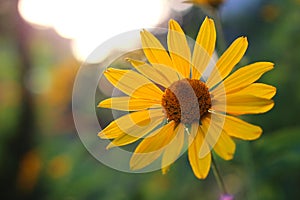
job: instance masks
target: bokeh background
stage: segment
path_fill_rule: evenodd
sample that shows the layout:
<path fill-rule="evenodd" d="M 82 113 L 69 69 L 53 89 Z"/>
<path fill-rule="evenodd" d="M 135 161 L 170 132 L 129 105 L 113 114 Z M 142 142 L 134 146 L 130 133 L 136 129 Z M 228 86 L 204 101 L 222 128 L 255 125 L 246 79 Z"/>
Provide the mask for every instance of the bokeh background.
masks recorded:
<path fill-rule="evenodd" d="M 187 199 L 217 199 L 220 193 L 212 173 L 204 180 L 198 180 L 194 177 L 185 154 L 174 164 L 168 174 L 162 175 L 160 171 L 143 174 L 130 174 L 117 171 L 104 165 L 92 157 L 85 148 L 78 137 L 72 117 L 72 89 L 76 73 L 84 59 L 92 49 L 114 35 L 133 29 L 154 26 L 167 27 L 167 21 L 171 18 L 177 19 L 183 27 L 187 35 L 194 38 L 204 17 L 207 13 L 207 7 L 193 7 L 177 0 L 133 1 L 91 1 L 7 0 L 0 0 L 0 180 L 1 199 L 94 199 L 113 200 L 134 199 L 138 200 Z M 299 121 L 300 105 L 300 54 L 300 0 L 228 0 L 219 8 L 225 37 L 228 45 L 238 36 L 247 35 L 250 44 L 243 63 L 265 60 L 275 62 L 275 69 L 262 77 L 262 81 L 277 87 L 277 94 L 274 99 L 276 104 L 272 111 L 262 115 L 246 116 L 247 120 L 263 127 L 264 133 L 259 140 L 251 142 L 237 141 L 237 149 L 235 157 L 232 161 L 217 160 L 223 177 L 228 189 L 237 199 L 250 200 L 272 200 L 297 199 L 300 195 L 300 125 Z M 97 110 L 102 122 L 109 123 L 111 114 L 106 111 Z"/>

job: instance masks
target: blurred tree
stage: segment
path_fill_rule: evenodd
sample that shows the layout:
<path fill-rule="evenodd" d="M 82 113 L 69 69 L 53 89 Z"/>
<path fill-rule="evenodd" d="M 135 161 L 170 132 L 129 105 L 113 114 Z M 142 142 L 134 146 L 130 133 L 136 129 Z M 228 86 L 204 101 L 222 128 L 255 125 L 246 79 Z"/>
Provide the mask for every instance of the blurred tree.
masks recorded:
<path fill-rule="evenodd" d="M 21 162 L 26 163 L 26 157 L 31 150 L 34 144 L 34 114 L 33 99 L 32 95 L 25 86 L 24 81 L 25 83 L 26 76 L 31 68 L 31 62 L 29 52 L 30 52 L 29 48 L 30 34 L 31 29 L 23 20 L 19 15 L 17 8 L 18 0 L 14 0 L 7 3 L 5 15 L 1 15 L 1 30 L 6 31 L 5 34 L 10 37 L 11 43 L 15 45 L 14 47 L 16 55 L 15 59 L 18 61 L 20 89 L 20 95 L 21 103 L 18 117 L 16 125 L 15 133 L 10 133 L 8 139 L 3 148 L 5 159 L 1 168 L 0 174 L 1 180 L 0 186 L 2 190 L 1 195 L 3 199 L 32 199 L 32 191 L 29 190 L 25 191 L 17 184 L 20 173 L 19 172 L 21 167 L 29 168 L 31 165 L 21 166 Z"/>

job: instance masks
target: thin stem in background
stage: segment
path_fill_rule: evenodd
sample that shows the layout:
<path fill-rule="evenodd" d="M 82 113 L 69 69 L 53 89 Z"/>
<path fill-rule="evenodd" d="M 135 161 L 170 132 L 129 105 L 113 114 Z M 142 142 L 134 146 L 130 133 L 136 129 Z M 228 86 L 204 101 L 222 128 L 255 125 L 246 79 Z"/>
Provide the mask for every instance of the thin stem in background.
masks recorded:
<path fill-rule="evenodd" d="M 214 174 L 216 180 L 219 187 L 222 191 L 223 194 L 228 194 L 228 193 L 223 180 L 216 164 L 216 162 L 213 156 L 213 153 L 212 155 L 212 170 Z"/>

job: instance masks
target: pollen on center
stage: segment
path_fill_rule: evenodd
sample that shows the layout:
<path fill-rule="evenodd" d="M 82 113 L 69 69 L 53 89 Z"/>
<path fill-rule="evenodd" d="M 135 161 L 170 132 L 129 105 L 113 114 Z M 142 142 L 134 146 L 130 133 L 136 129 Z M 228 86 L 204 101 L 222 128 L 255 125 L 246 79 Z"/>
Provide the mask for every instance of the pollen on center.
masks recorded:
<path fill-rule="evenodd" d="M 169 88 L 167 88 L 164 92 L 162 99 L 162 105 L 164 109 L 164 113 L 166 117 L 169 121 L 173 120 L 177 123 L 190 124 L 197 121 L 199 122 L 202 117 L 206 115 L 211 106 L 211 99 L 209 91 L 207 86 L 202 81 L 194 79 L 185 79 L 174 82 Z"/>

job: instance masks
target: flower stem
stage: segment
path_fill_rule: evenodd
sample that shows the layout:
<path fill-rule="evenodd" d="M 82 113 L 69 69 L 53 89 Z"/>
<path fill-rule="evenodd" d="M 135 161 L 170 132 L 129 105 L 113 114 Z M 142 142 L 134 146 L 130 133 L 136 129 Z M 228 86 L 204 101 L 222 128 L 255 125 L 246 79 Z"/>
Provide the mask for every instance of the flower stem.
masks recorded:
<path fill-rule="evenodd" d="M 219 171 L 217 166 L 216 163 L 216 162 L 214 158 L 212 154 L 212 170 L 213 172 L 218 185 L 221 190 L 223 194 L 228 194 L 227 190 L 226 189 L 225 185 Z"/>

